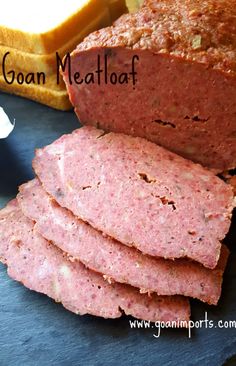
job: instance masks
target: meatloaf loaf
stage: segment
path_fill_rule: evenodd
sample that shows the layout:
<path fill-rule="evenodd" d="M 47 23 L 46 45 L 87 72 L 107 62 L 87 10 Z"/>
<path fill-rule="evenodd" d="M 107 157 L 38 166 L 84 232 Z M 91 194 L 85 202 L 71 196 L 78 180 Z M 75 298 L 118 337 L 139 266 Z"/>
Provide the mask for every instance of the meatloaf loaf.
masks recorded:
<path fill-rule="evenodd" d="M 17 198 L 23 212 L 26 216 L 36 222 L 35 228 L 43 237 L 52 242 L 65 252 L 68 253 L 69 258 L 73 261 L 78 259 L 89 268 L 98 272 L 104 274 L 104 278 L 111 282 L 115 281 L 132 285 L 141 289 L 141 292 L 155 292 L 161 295 L 174 295 L 178 294 L 197 298 L 210 304 L 217 304 L 221 291 L 222 278 L 228 257 L 228 251 L 226 247 L 222 247 L 222 252 L 220 260 L 215 270 L 209 270 L 194 262 L 182 259 L 174 261 L 167 260 L 160 258 L 158 259 L 145 256 L 134 248 L 130 248 L 103 235 L 89 225 L 78 219 L 69 211 L 61 207 L 46 193 L 37 178 L 20 187 L 20 192 Z"/>
<path fill-rule="evenodd" d="M 64 75 L 71 101 L 80 120 L 83 124 L 96 126 L 108 131 L 121 132 L 146 138 L 196 162 L 220 172 L 236 167 L 236 0 L 147 0 L 140 11 L 134 14 L 123 15 L 113 26 L 94 32 L 83 41 L 71 55 L 71 59 L 65 59 Z"/>
<path fill-rule="evenodd" d="M 57 301 L 63 304 L 65 308 L 77 314 L 91 314 L 107 318 L 116 318 L 121 316 L 123 312 L 139 318 L 155 321 L 189 320 L 189 305 L 187 299 L 180 297 L 159 297 L 155 295 L 149 297 L 140 293 L 132 287 L 118 284 L 109 284 L 98 274 L 85 268 L 80 262 L 73 263 L 67 260 L 62 252 L 46 240 L 34 230 L 34 223 L 25 217 L 19 207 L 16 200 L 9 202 L 7 207 L 0 212 L 0 256 L 2 261 L 7 264 L 9 276 L 16 280 L 21 282 L 28 288 L 45 294 Z"/>
<path fill-rule="evenodd" d="M 69 135 L 65 135 L 47 147 L 37 150 L 33 166 L 46 191 L 62 206 L 71 210 L 74 214 L 94 227 L 124 244 L 135 247 L 144 253 L 154 256 L 168 258 L 176 258 L 187 257 L 197 261 L 210 268 L 214 268 L 217 264 L 221 249 L 221 241 L 228 231 L 234 202 L 232 188 L 212 173 L 201 166 L 176 155 L 144 139 L 115 133 L 105 133 L 92 127 L 83 127 Z"/>

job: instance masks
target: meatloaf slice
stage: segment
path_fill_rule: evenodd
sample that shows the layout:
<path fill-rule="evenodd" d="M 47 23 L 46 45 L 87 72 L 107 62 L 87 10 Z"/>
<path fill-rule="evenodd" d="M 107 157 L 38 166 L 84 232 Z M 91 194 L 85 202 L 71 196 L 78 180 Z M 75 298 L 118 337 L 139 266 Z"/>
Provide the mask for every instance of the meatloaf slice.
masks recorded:
<path fill-rule="evenodd" d="M 234 202 L 232 188 L 206 169 L 174 154 L 142 138 L 136 138 L 121 134 L 109 133 L 90 127 L 84 127 L 69 135 L 65 135 L 47 147 L 37 150 L 33 166 L 46 191 L 63 207 L 67 208 L 80 218 L 99 230 L 126 245 L 135 247 L 144 253 L 153 256 L 168 258 L 176 258 L 187 257 L 197 261 L 210 268 L 215 268 L 219 259 L 221 248 L 221 241 L 228 231 Z"/>
<path fill-rule="evenodd" d="M 222 278 L 227 261 L 228 255 L 227 247 L 223 247 L 221 257 L 216 269 L 210 270 L 194 262 L 183 259 L 173 261 L 145 256 L 134 248 L 130 248 L 103 235 L 89 225 L 78 219 L 68 210 L 61 207 L 47 194 L 38 180 L 34 179 L 20 187 L 20 192 L 17 198 L 23 212 L 26 216 L 36 222 L 35 228 L 43 237 L 52 242 L 65 252 L 66 252 L 71 260 L 79 259 L 82 262 L 89 268 L 105 275 L 104 278 L 110 282 L 114 280 L 118 282 L 125 283 L 140 288 L 142 292 L 155 292 L 161 295 L 182 295 L 197 298 L 210 304 L 217 304 L 221 291 Z"/>
<path fill-rule="evenodd" d="M 12 201 L 7 207 L 0 212 L 0 253 L 1 257 L 8 267 L 8 272 L 9 276 L 16 280 L 21 282 L 28 288 L 45 294 L 57 301 L 62 303 L 67 309 L 77 314 L 90 314 L 100 316 L 106 318 L 116 318 L 121 316 L 123 312 L 141 319 L 156 321 L 185 320 L 189 320 L 189 304 L 187 298 L 177 297 L 159 297 L 155 295 L 151 297 L 141 294 L 132 287 L 118 284 L 109 284 L 103 279 L 101 275 L 87 269 L 84 265 L 79 262 L 73 263 L 67 260 L 62 251 L 47 241 L 38 233 L 34 229 L 34 223 L 23 215 L 16 201 Z"/>
<path fill-rule="evenodd" d="M 219 172 L 236 167 L 236 0 L 147 0 L 143 8 L 135 14 L 124 15 L 112 26 L 90 34 L 65 61 L 64 77 L 71 101 L 81 122 L 86 125 L 92 125 L 108 131 L 121 132 L 146 138 L 193 161 L 198 162 Z M 131 74 L 133 60 L 135 74 Z M 124 77 L 126 72 L 129 79 Z"/>

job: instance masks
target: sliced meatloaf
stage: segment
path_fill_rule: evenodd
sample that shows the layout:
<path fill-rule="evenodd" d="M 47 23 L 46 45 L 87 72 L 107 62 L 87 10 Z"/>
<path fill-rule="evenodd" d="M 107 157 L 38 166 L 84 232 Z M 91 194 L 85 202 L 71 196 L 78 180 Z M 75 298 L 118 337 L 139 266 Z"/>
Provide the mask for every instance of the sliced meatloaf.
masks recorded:
<path fill-rule="evenodd" d="M 155 292 L 160 295 L 182 295 L 197 298 L 210 304 L 217 304 L 221 293 L 222 278 L 227 261 L 228 255 L 228 249 L 223 247 L 219 263 L 215 270 L 210 270 L 197 263 L 185 259 L 181 259 L 173 261 L 146 256 L 134 248 L 130 248 L 108 237 L 106 237 L 89 225 L 78 219 L 68 210 L 59 206 L 45 191 L 38 180 L 34 179 L 20 187 L 20 192 L 17 198 L 22 210 L 26 216 L 36 222 L 35 228 L 41 235 L 67 253 L 69 258 L 73 261 L 77 259 L 84 263 L 87 267 L 103 274 L 105 279 L 111 282 L 115 281 L 128 284 L 140 288 L 141 292 Z"/>
<path fill-rule="evenodd" d="M 34 229 L 34 222 L 25 217 L 19 207 L 16 200 L 12 200 L 6 208 L 0 211 L 0 256 L 2 261 L 7 264 L 9 276 L 16 280 L 21 282 L 28 288 L 45 294 L 57 301 L 63 304 L 65 308 L 77 314 L 90 314 L 100 316 L 106 318 L 116 318 L 121 316 L 123 312 L 141 319 L 156 321 L 189 320 L 189 304 L 187 299 L 180 297 L 163 297 L 142 295 L 132 287 L 118 284 L 110 284 L 103 279 L 101 275 L 87 269 L 79 262 L 73 263 L 67 260 L 62 251 L 47 241 L 38 233 Z"/>
<path fill-rule="evenodd" d="M 84 127 L 69 135 L 65 135 L 47 147 L 37 150 L 33 166 L 46 191 L 63 207 L 67 208 L 80 218 L 104 233 L 126 245 L 135 247 L 144 253 L 153 256 L 173 259 L 185 257 L 195 260 L 210 268 L 216 267 L 221 251 L 221 241 L 228 231 L 234 202 L 232 188 L 217 177 L 213 173 L 142 138 L 136 138 L 121 134 L 105 133 L 92 127 Z"/>
<path fill-rule="evenodd" d="M 193 161 L 198 162 L 219 172 L 236 167 L 236 0 L 147 0 L 141 10 L 134 14 L 123 15 L 113 26 L 92 33 L 72 52 L 70 60 L 66 58 L 63 73 L 71 101 L 81 122 L 86 125 L 92 125 L 110 131 L 125 133 L 146 138 Z"/>

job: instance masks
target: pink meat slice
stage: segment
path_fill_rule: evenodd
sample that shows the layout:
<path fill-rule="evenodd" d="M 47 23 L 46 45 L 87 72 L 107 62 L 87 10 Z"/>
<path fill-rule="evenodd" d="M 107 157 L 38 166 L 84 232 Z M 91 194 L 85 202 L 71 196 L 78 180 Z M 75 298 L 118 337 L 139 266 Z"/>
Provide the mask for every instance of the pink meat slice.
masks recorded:
<path fill-rule="evenodd" d="M 121 316 L 123 311 L 138 318 L 155 321 L 160 320 L 164 321 L 175 320 L 189 320 L 189 304 L 187 299 L 180 297 L 163 297 L 142 295 L 132 287 L 118 284 L 109 284 L 98 274 L 85 268 L 83 264 L 79 262 L 73 263 L 67 260 L 63 252 L 43 238 L 34 228 L 34 222 L 24 216 L 15 199 L 4 209 L 0 213 L 0 256 L 2 261 L 7 264 L 9 276 L 16 280 L 21 282 L 28 288 L 45 294 L 57 301 L 62 303 L 67 309 L 77 314 L 90 314 L 100 316 L 106 318 L 116 318 Z"/>
<path fill-rule="evenodd" d="M 146 256 L 134 248 L 130 248 L 108 237 L 106 237 L 89 225 L 78 219 L 68 210 L 59 206 L 45 191 L 37 178 L 20 187 L 20 192 L 17 197 L 22 210 L 25 215 L 36 222 L 35 228 L 42 236 L 51 241 L 70 256 L 72 260 L 78 259 L 89 268 L 105 275 L 104 277 L 110 281 L 114 280 L 123 283 L 127 283 L 135 287 L 140 288 L 142 292 L 155 292 L 161 295 L 174 295 L 178 294 L 197 298 L 210 304 L 217 304 L 221 293 L 222 276 L 227 262 L 228 254 L 228 250 L 224 245 L 222 248 L 221 258 L 215 270 L 210 270 L 197 263 L 185 259 L 181 259 L 174 261 Z"/>
<path fill-rule="evenodd" d="M 221 248 L 221 241 L 225 236 L 229 229 L 234 202 L 232 188 L 206 169 L 142 138 L 136 138 L 120 134 L 110 133 L 106 134 L 101 130 L 90 127 L 83 127 L 69 135 L 65 135 L 47 147 L 37 150 L 33 166 L 46 191 L 63 207 L 67 208 L 80 218 L 104 233 L 126 245 L 135 247 L 144 253 L 153 256 L 168 258 L 176 258 L 187 257 L 201 263 L 207 268 L 215 268 L 219 259 Z"/>

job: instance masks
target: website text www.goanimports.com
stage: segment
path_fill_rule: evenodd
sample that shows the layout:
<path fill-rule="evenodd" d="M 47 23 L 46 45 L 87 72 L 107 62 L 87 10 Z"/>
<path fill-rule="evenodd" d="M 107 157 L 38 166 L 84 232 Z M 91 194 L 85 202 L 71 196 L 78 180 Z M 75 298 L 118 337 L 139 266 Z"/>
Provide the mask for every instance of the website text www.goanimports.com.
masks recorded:
<path fill-rule="evenodd" d="M 188 338 L 192 338 L 192 329 L 202 329 L 200 328 L 208 329 L 216 328 L 223 329 L 221 328 L 228 329 L 236 329 L 236 320 L 224 320 L 220 319 L 216 321 L 217 320 L 210 320 L 206 311 L 204 319 L 197 320 L 195 321 L 191 320 L 187 321 L 168 321 L 166 322 L 162 321 L 158 321 L 154 322 L 142 320 L 129 320 L 129 324 L 131 329 L 154 329 L 153 336 L 155 338 L 159 338 L 163 330 L 169 328 L 186 328 L 188 333 Z"/>

